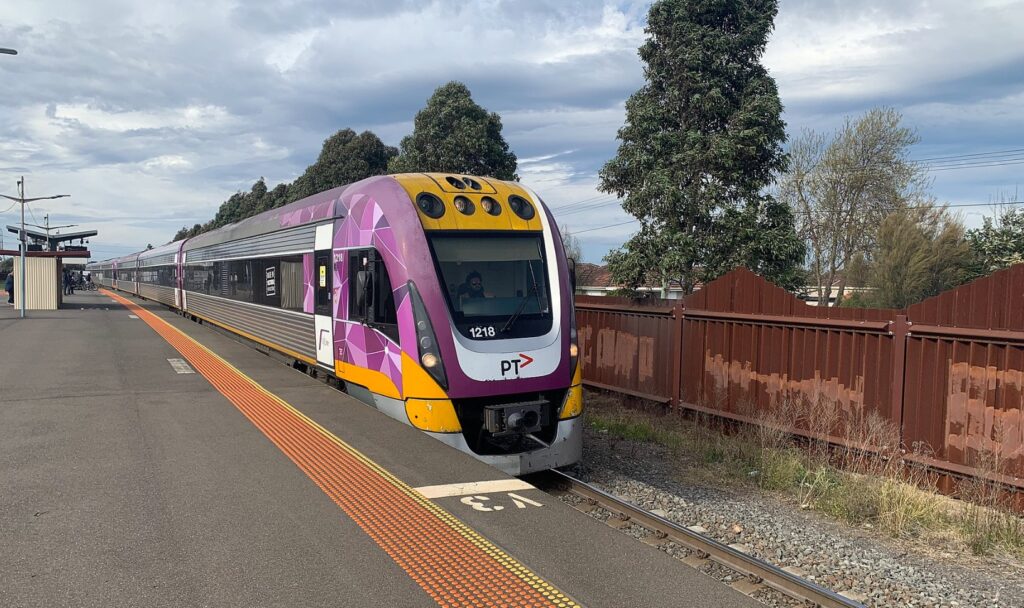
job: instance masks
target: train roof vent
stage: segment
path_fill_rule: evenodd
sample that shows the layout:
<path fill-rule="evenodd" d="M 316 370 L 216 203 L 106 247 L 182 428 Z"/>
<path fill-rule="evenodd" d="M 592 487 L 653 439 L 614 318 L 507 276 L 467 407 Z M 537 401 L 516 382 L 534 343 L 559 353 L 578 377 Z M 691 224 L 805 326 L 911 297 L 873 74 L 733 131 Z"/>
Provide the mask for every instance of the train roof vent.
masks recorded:
<path fill-rule="evenodd" d="M 452 186 L 459 189 L 464 189 L 468 186 L 461 180 L 455 177 L 450 176 L 446 176 L 445 180 Z"/>
<path fill-rule="evenodd" d="M 473 193 L 476 194 L 491 194 L 493 195 L 497 193 L 494 186 L 487 178 L 472 176 L 462 176 L 449 173 L 425 173 L 424 175 L 434 182 L 441 191 L 446 193 L 461 194 Z M 418 185 L 415 189 L 422 191 Z"/>

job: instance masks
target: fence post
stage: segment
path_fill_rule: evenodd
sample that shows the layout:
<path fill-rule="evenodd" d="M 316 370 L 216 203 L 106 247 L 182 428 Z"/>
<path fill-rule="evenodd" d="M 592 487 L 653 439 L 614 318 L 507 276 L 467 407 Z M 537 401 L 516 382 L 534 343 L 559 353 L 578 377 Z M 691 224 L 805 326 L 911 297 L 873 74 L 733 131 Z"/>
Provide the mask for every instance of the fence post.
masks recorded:
<path fill-rule="evenodd" d="M 907 315 L 897 315 L 891 333 L 893 337 L 893 373 L 891 399 L 891 420 L 898 425 L 901 444 L 903 440 L 903 417 L 906 376 L 905 370 L 908 330 Z"/>
<path fill-rule="evenodd" d="M 673 306 L 672 314 L 673 320 L 673 349 L 672 380 L 671 397 L 670 406 L 674 408 L 680 407 L 681 399 L 681 392 L 683 336 L 684 308 L 678 301 Z"/>

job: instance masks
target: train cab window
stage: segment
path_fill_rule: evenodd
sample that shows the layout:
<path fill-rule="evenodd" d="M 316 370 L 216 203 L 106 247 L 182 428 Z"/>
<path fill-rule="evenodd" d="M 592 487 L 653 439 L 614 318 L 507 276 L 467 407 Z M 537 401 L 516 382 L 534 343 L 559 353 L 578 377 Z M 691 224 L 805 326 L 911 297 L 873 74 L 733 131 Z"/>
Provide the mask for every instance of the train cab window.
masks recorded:
<path fill-rule="evenodd" d="M 350 251 L 348 263 L 349 287 L 349 319 L 359 321 L 376 329 L 396 342 L 399 340 L 396 305 L 391 281 L 386 266 L 374 249 Z"/>
<path fill-rule="evenodd" d="M 553 323 L 550 287 L 543 240 L 537 232 L 513 235 L 475 234 L 438 234 L 431 237 L 430 244 L 441 283 L 445 288 L 446 298 L 454 324 L 461 334 L 468 338 L 481 340 L 540 336 L 551 330 Z"/>

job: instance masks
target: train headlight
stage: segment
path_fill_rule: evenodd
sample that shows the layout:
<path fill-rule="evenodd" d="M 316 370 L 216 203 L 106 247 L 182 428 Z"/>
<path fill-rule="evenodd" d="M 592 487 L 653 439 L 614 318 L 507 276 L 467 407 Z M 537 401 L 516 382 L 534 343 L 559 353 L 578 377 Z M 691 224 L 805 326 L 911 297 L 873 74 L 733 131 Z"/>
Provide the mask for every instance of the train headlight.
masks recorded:
<path fill-rule="evenodd" d="M 420 361 L 426 371 L 439 385 L 442 389 L 447 390 L 447 377 L 433 328 L 422 299 L 414 282 L 410 281 L 407 283 L 416 331 L 416 343 Z"/>
<path fill-rule="evenodd" d="M 457 196 L 454 200 L 454 205 L 458 211 L 466 215 L 472 215 L 475 211 L 475 206 L 471 200 L 464 196 Z"/>
<path fill-rule="evenodd" d="M 571 300 L 569 337 L 570 345 L 569 349 L 570 359 L 570 379 L 574 378 L 577 370 L 579 349 L 578 344 L 578 332 L 576 326 L 576 320 L 574 303 Z"/>
<path fill-rule="evenodd" d="M 436 219 L 444 215 L 445 209 L 443 201 L 435 195 L 427 192 L 419 194 L 416 198 L 416 204 L 420 211 L 429 217 Z"/>
<path fill-rule="evenodd" d="M 511 195 L 509 198 L 509 206 L 516 215 L 525 220 L 531 220 L 535 215 L 535 210 L 532 204 L 523 197 L 516 195 Z"/>
<path fill-rule="evenodd" d="M 498 202 L 494 199 L 486 196 L 481 199 L 481 205 L 486 213 L 495 216 L 500 215 L 501 211 L 501 208 Z"/>

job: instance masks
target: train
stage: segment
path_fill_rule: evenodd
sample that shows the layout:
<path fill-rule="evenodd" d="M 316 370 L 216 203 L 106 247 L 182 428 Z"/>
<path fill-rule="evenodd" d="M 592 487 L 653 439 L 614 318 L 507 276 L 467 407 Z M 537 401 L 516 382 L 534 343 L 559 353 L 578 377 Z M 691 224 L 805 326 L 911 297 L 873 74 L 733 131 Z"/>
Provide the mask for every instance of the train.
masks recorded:
<path fill-rule="evenodd" d="M 88 264 L 86 269 L 99 285 L 164 304 L 193 321 L 210 324 L 285 356 L 301 369 L 331 376 L 345 392 L 384 413 L 514 476 L 573 464 L 581 459 L 583 398 L 574 308 L 574 261 L 566 257 L 558 227 L 541 197 L 521 184 L 488 177 L 440 173 L 381 175 L 317 194 L 205 233 L 134 254 Z"/>

